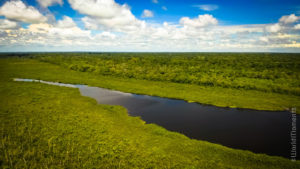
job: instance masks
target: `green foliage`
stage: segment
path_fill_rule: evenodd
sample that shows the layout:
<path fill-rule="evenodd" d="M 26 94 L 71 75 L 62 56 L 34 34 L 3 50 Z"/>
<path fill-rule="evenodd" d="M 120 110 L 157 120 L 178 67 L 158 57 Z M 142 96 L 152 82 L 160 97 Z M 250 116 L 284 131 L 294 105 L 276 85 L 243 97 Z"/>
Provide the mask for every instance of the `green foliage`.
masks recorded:
<path fill-rule="evenodd" d="M 42 61 L 60 65 L 67 67 L 73 70 L 84 72 L 93 72 L 100 75 L 128 78 L 142 79 L 154 81 L 163 81 L 190 84 L 194 84 L 204 86 L 216 86 L 226 88 L 230 88 L 250 90 L 254 90 L 286 94 L 300 95 L 300 54 L 281 54 L 229 53 L 98 53 L 90 54 L 86 53 L 50 54 L 36 54 L 35 57 Z"/>
<path fill-rule="evenodd" d="M 39 78 L 55 81 L 54 79 L 65 82 L 74 82 L 78 83 L 82 80 L 92 84 L 97 82 L 103 85 L 102 78 L 98 79 L 93 75 L 67 70 L 50 64 L 40 63 L 36 61 L 27 59 L 0 59 L 0 118 L 1 122 L 0 131 L 0 168 L 7 168 L 134 168 L 250 168 L 268 169 L 273 168 L 296 168 L 300 165 L 299 161 L 294 162 L 280 157 L 273 157 L 261 154 L 255 154 L 248 151 L 235 150 L 203 141 L 192 140 L 178 133 L 168 131 L 156 125 L 146 124 L 139 118 L 128 116 L 126 110 L 120 106 L 98 105 L 95 100 L 81 96 L 77 89 L 54 86 L 37 83 L 13 82 L 11 78 L 15 77 L 30 78 Z M 103 79 L 113 85 L 118 84 L 113 80 Z M 121 83 L 131 84 L 132 80 L 127 83 L 124 79 Z"/>
<path fill-rule="evenodd" d="M 40 79 L 48 81 L 60 82 L 74 84 L 85 84 L 132 93 L 143 94 L 170 98 L 181 99 L 201 103 L 214 105 L 222 107 L 230 107 L 247 108 L 261 110 L 285 110 L 294 107 L 300 110 L 300 97 L 292 94 L 284 94 L 272 92 L 265 92 L 257 90 L 248 90 L 241 88 L 238 89 L 234 88 L 226 88 L 215 86 L 207 86 L 191 84 L 176 83 L 164 81 L 153 81 L 130 78 L 125 78 L 99 75 L 95 73 L 74 71 L 58 65 L 40 62 L 39 61 L 21 57 L 17 59 L 13 58 L 0 60 L 0 69 L 4 72 L 12 72 L 9 78 L 13 78 L 17 77 L 22 78 Z M 3 76 L 7 74 L 4 73 Z"/>

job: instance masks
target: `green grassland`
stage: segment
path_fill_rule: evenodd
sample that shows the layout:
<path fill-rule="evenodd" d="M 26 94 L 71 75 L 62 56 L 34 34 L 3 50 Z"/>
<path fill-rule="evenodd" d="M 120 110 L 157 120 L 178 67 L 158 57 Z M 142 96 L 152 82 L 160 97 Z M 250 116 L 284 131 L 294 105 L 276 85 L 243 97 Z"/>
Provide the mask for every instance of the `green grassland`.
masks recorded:
<path fill-rule="evenodd" d="M 139 118 L 128 116 L 126 110 L 120 106 L 98 105 L 95 100 L 80 95 L 78 89 L 54 86 L 37 83 L 15 82 L 11 79 L 15 77 L 41 79 L 51 81 L 59 81 L 67 83 L 82 83 L 110 88 L 122 89 L 126 91 L 148 92 L 157 95 L 167 92 L 179 92 L 180 97 L 192 98 L 191 94 L 186 96 L 182 90 L 191 91 L 213 91 L 213 89 L 196 85 L 146 81 L 146 80 L 114 78 L 70 70 L 62 67 L 25 58 L 17 59 L 0 59 L 0 117 L 1 123 L 0 132 L 1 136 L 0 149 L 0 168 L 190 168 L 260 168 L 286 168 L 299 168 L 300 161 L 293 162 L 287 159 L 279 157 L 273 157 L 261 154 L 255 154 L 248 151 L 235 150 L 219 145 L 190 139 L 178 133 L 168 131 L 156 125 L 146 124 Z M 299 101 L 299 97 L 294 95 L 285 95 L 278 93 L 266 93 L 258 100 L 267 97 L 273 98 L 274 105 L 287 105 Z M 222 92 L 222 88 L 216 88 L 217 92 Z M 276 97 L 285 97 L 284 99 L 275 100 Z M 227 89 L 233 92 L 236 89 Z M 228 97 L 231 92 L 227 91 Z M 272 104 L 268 104 L 271 109 Z M 249 94 L 254 91 L 250 90 Z"/>
<path fill-rule="evenodd" d="M 223 53 L 166 53 L 152 53 L 148 54 L 142 53 L 110 53 L 97 54 L 71 53 L 62 55 L 54 53 L 55 54 L 37 54 L 39 60 L 63 66 L 70 69 L 83 72 L 91 72 L 100 75 L 128 78 L 143 79 L 153 81 L 172 82 L 186 84 L 193 84 L 201 86 L 229 88 L 247 90 L 252 90 L 295 95 L 300 96 L 300 54 L 277 54 Z"/>
<path fill-rule="evenodd" d="M 75 53 L 47 53 L 45 54 L 28 54 L 28 56 L 17 54 L 27 61 L 25 65 L 19 66 L 17 62 L 16 68 L 25 69 L 29 68 L 34 69 L 32 74 L 22 74 L 18 77 L 25 78 L 39 78 L 50 81 L 58 81 L 66 83 L 81 84 L 85 84 L 133 93 L 180 99 L 223 107 L 244 108 L 263 110 L 285 110 L 295 107 L 300 109 L 300 97 L 299 93 L 300 85 L 300 54 L 192 54 L 166 54 L 105 53 L 101 54 Z M 194 81 L 187 80 L 193 75 Z M 31 57 L 34 60 L 27 60 Z M 182 81 L 178 80 L 180 76 Z"/>

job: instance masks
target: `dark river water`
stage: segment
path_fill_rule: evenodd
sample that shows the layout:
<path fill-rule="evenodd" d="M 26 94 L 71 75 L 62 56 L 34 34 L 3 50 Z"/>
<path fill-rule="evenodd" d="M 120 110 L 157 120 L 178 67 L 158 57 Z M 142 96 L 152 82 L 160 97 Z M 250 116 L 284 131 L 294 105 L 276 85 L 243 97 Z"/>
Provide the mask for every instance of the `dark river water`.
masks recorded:
<path fill-rule="evenodd" d="M 144 95 L 139 95 L 110 90 L 96 87 L 91 87 L 83 85 L 76 85 L 38 81 L 43 83 L 78 88 L 83 96 L 87 96 L 96 99 L 99 104 L 120 105 L 126 107 L 130 115 L 135 116 L 139 116 L 147 123 L 154 123 L 163 127 L 171 131 L 176 131 L 194 139 L 202 140 L 223 145 L 228 147 L 252 151 L 253 152 L 286 157 L 290 159 L 291 148 L 292 113 L 287 111 L 261 111 L 246 109 L 223 108 L 195 103 L 191 103 L 181 100 L 163 98 Z M 15 81 L 37 81 L 28 79 L 15 79 Z M 297 114 L 297 129 L 299 129 L 300 119 Z M 297 140 L 299 140 L 299 131 L 297 131 Z"/>

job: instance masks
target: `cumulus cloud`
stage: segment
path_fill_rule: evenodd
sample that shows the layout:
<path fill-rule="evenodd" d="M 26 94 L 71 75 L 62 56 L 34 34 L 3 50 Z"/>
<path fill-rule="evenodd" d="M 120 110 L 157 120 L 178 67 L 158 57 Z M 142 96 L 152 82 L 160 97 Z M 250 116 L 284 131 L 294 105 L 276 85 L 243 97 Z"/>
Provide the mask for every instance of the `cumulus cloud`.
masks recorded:
<path fill-rule="evenodd" d="M 139 27 L 143 25 L 144 23 L 136 18 L 132 13 L 129 8 L 126 4 L 121 5 L 117 3 L 113 0 L 69 0 L 69 4 L 70 3 L 72 8 L 87 16 L 82 19 L 82 20 L 85 24 L 87 28 L 91 28 L 104 29 L 104 28 L 117 30 L 126 29 L 131 29 L 134 27 Z"/>
<path fill-rule="evenodd" d="M 82 20 L 85 25 L 85 30 L 78 27 L 71 17 L 65 16 L 60 20 L 53 22 L 32 24 L 25 28 L 19 27 L 15 28 L 11 27 L 3 30 L 0 26 L 0 42 L 1 42 L 0 51 L 3 50 L 5 45 L 10 46 L 24 46 L 25 50 L 29 46 L 33 47 L 38 46 L 38 51 L 43 46 L 57 50 L 62 49 L 76 50 L 113 51 L 181 51 L 179 52 L 188 51 L 269 51 L 273 49 L 286 48 L 295 48 L 299 47 L 300 37 L 297 22 L 287 24 L 280 22 L 271 24 L 229 25 L 218 25 L 218 20 L 211 15 L 200 15 L 195 18 L 183 17 L 176 22 L 159 24 L 160 23 L 149 23 L 136 19 L 134 15 L 132 22 L 122 22 L 117 19 L 125 18 L 118 13 L 107 13 L 102 16 L 100 11 L 96 14 L 92 10 L 87 12 Z M 130 9 L 112 1 L 111 5 L 116 7 L 120 10 L 126 10 L 131 13 Z M 100 0 L 93 0 L 94 5 L 100 4 Z M 0 20 L 0 24 L 4 25 L 5 20 Z M 91 31 L 91 29 L 97 29 L 97 31 Z"/>
<path fill-rule="evenodd" d="M 92 17 L 83 17 L 82 20 L 84 24 L 87 29 L 98 30 L 114 31 L 121 32 L 128 32 L 126 33 L 137 31 L 138 29 L 142 29 L 146 27 L 146 23 L 143 21 L 142 21 L 135 19 L 130 23 L 128 20 L 123 20 L 122 18 L 118 17 L 111 18 L 107 19 L 105 18 L 101 19 Z"/>
<path fill-rule="evenodd" d="M 263 42 L 267 42 L 265 43 L 269 42 L 269 39 L 266 37 L 260 37 L 259 40 Z"/>
<path fill-rule="evenodd" d="M 73 19 L 67 16 L 63 16 L 63 19 L 58 21 L 57 24 L 58 27 L 61 28 L 71 28 L 76 26 L 76 23 L 72 20 Z"/>
<path fill-rule="evenodd" d="M 208 26 L 215 25 L 218 23 L 217 19 L 213 17 L 214 16 L 207 14 L 203 14 L 205 15 L 199 15 L 198 18 L 191 19 L 188 17 L 184 17 L 180 19 L 180 24 L 186 27 L 188 27 L 199 28 Z"/>
<path fill-rule="evenodd" d="M 295 22 L 299 20 L 300 18 L 300 17 L 299 17 L 294 14 L 290 14 L 292 15 L 288 15 L 282 16 L 279 20 L 279 22 L 286 24 L 294 23 Z"/>
<path fill-rule="evenodd" d="M 123 16 L 124 19 L 129 18 L 134 18 L 134 17 L 126 4 L 122 5 L 120 5 L 113 0 L 69 0 L 70 5 L 71 3 L 72 8 L 80 12 L 80 13 L 95 17 L 108 19 L 110 18 L 119 17 Z"/>
<path fill-rule="evenodd" d="M 84 24 L 86 29 L 92 30 L 96 30 L 100 27 L 99 26 L 95 20 L 89 17 L 84 17 L 81 19 Z"/>
<path fill-rule="evenodd" d="M 153 12 L 150 10 L 145 9 L 142 14 L 142 17 L 145 18 L 149 18 L 154 16 Z"/>
<path fill-rule="evenodd" d="M 52 25 L 45 23 L 41 23 L 37 24 L 32 24 L 28 26 L 28 31 L 34 33 L 48 33 L 49 31 L 52 27 Z"/>
<path fill-rule="evenodd" d="M 49 32 L 48 32 L 50 36 L 58 37 L 66 39 L 67 38 L 71 40 L 74 40 L 74 38 L 89 38 L 90 34 L 90 31 L 83 30 L 77 27 L 72 27 L 67 29 L 63 28 L 55 27 L 51 27 L 53 28 L 49 29 Z"/>
<path fill-rule="evenodd" d="M 18 23 L 16 22 L 5 19 L 0 19 L 0 29 L 13 29 L 18 27 Z"/>
<path fill-rule="evenodd" d="M 16 1 L 7 1 L 4 5 L 0 7 L 0 15 L 4 16 L 9 19 L 12 20 L 25 22 L 30 23 L 35 23 L 46 22 L 47 20 L 48 19 L 44 16 L 36 9 L 32 6 L 26 6 L 22 1 L 18 0 Z"/>
<path fill-rule="evenodd" d="M 95 39 L 115 39 L 116 37 L 116 35 L 110 32 L 103 31 L 105 32 L 100 33 L 95 36 Z"/>
<path fill-rule="evenodd" d="M 279 23 L 275 23 L 277 24 L 271 24 L 273 25 L 266 26 L 266 30 L 269 32 L 274 33 L 279 32 L 282 28 Z"/>
<path fill-rule="evenodd" d="M 63 1 L 61 0 L 37 0 L 37 1 L 42 7 L 47 8 L 49 6 L 51 6 L 57 4 L 62 5 L 63 3 Z"/>
<path fill-rule="evenodd" d="M 213 11 L 218 9 L 219 8 L 218 5 L 208 4 L 204 4 L 206 5 L 194 5 L 194 7 L 196 7 L 202 10 L 207 11 Z"/>
<path fill-rule="evenodd" d="M 76 44 L 85 45 L 84 43 L 88 44 L 91 40 L 91 32 L 87 30 L 83 30 L 76 26 L 67 28 L 62 28 L 55 25 L 50 24 L 46 23 L 39 23 L 37 24 L 33 24 L 29 25 L 27 29 L 21 28 L 17 30 L 9 31 L 9 36 L 5 37 L 2 37 L 7 41 L 11 41 L 13 36 L 14 38 L 12 39 L 17 39 L 17 41 L 13 43 L 15 44 L 22 45 L 26 44 L 27 45 L 33 45 L 38 44 L 48 46 L 66 46 Z"/>
<path fill-rule="evenodd" d="M 294 26 L 294 29 L 299 30 L 300 30 L 300 24 L 298 24 Z"/>

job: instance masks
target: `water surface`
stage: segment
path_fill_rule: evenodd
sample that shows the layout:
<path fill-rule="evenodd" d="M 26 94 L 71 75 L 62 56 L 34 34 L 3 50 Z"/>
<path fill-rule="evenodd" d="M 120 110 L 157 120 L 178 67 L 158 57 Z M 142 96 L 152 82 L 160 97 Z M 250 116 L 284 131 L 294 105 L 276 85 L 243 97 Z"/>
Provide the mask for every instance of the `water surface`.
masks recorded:
<path fill-rule="evenodd" d="M 135 116 L 139 116 L 147 123 L 154 123 L 163 127 L 171 131 L 176 131 L 194 139 L 205 140 L 214 143 L 220 144 L 228 147 L 247 150 L 257 153 L 262 153 L 270 155 L 282 156 L 288 158 L 290 157 L 291 143 L 291 138 L 290 134 L 292 126 L 291 113 L 286 111 L 262 111 L 246 109 L 224 108 L 213 106 L 204 105 L 196 103 L 191 103 L 181 100 L 163 98 L 151 96 L 133 94 L 110 90 L 97 87 L 92 87 L 84 85 L 75 85 L 25 79 L 19 79 L 16 81 L 26 81 L 39 82 L 54 85 L 79 88 L 81 95 L 96 99 L 99 104 L 120 105 L 126 107 L 130 115 Z M 297 115 L 297 129 L 299 129 L 299 115 Z M 299 139 L 299 131 L 297 135 Z"/>

